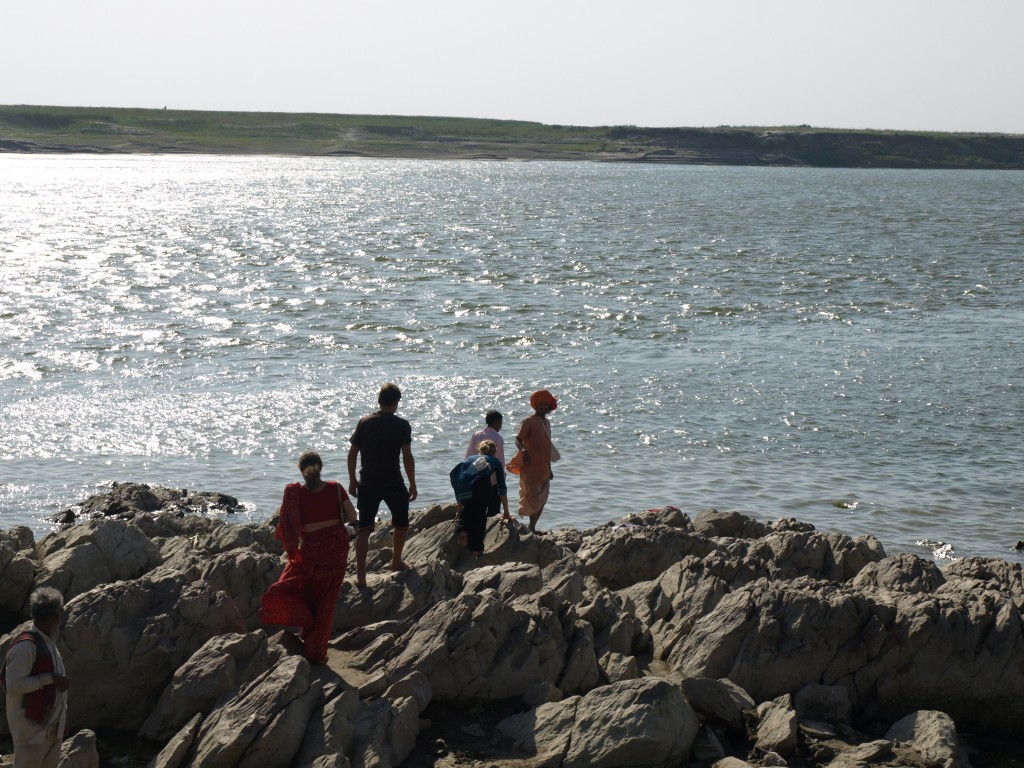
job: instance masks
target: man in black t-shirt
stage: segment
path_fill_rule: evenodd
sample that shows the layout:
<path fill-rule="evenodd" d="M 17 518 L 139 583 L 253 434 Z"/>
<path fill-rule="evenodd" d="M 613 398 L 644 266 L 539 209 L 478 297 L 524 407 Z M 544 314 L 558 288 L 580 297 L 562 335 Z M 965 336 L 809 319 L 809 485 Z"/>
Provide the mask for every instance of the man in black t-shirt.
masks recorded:
<path fill-rule="evenodd" d="M 351 445 L 348 455 L 349 493 L 356 498 L 359 515 L 359 528 L 356 540 L 357 586 L 366 586 L 366 562 L 369 536 L 375 525 L 376 515 L 382 500 L 391 512 L 393 531 L 393 555 L 391 571 L 400 571 L 408 568 L 401 557 L 409 526 L 409 503 L 416 499 L 415 464 L 411 449 L 411 427 L 408 421 L 395 415 L 402 392 L 394 383 L 383 385 L 378 397 L 379 411 L 360 419 L 350 439 Z M 356 477 L 357 457 L 361 454 L 360 477 Z M 408 480 L 407 489 L 401 473 L 400 459 Z"/>

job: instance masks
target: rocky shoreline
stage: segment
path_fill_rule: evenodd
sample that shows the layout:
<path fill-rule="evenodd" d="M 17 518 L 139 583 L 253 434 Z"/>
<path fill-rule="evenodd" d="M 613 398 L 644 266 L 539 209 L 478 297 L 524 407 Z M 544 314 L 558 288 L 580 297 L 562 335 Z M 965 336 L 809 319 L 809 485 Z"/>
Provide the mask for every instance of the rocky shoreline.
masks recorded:
<path fill-rule="evenodd" d="M 222 494 L 122 484 L 63 513 L 61 529 L 37 542 L 28 527 L 0 532 L 0 631 L 8 633 L 25 618 L 26 597 L 35 586 L 55 586 L 69 602 L 60 646 L 71 677 L 69 738 L 63 767 L 100 765 L 97 741 L 134 738 L 156 768 L 224 766 L 562 766 L 678 766 L 811 765 L 960 766 L 992 762 L 977 746 L 990 736 L 1014 743 L 1024 728 L 1024 577 L 1021 566 L 994 559 L 968 558 L 940 567 L 909 554 L 888 556 L 874 538 L 825 533 L 790 518 L 771 523 L 710 509 L 691 518 L 674 508 L 647 511 L 584 532 L 564 528 L 540 537 L 494 519 L 488 525 L 485 555 L 475 560 L 455 546 L 453 508 L 436 506 L 415 513 L 406 552 L 411 571 L 388 573 L 390 534 L 384 525 L 372 534 L 368 589 L 357 590 L 352 577 L 340 595 L 327 667 L 308 665 L 290 634 L 258 624 L 258 599 L 284 566 L 272 524 L 242 525 L 228 521 L 237 501 Z"/>

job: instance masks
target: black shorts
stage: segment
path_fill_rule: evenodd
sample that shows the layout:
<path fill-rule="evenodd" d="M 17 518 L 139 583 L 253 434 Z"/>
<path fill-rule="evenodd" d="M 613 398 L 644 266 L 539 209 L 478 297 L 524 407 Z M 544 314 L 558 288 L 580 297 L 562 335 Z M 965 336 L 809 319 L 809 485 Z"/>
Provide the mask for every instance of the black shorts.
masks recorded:
<path fill-rule="evenodd" d="M 359 528 L 374 528 L 379 507 L 382 501 L 386 504 L 391 514 L 393 526 L 401 528 L 409 526 L 409 490 L 404 486 L 378 487 L 369 487 L 361 484 L 358 489 L 356 504 L 359 514 Z"/>

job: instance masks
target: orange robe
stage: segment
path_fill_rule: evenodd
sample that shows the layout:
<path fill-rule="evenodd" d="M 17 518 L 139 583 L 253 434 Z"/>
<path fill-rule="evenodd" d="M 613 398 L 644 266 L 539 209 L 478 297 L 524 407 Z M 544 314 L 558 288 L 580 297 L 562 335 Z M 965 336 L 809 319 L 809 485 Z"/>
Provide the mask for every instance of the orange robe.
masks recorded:
<path fill-rule="evenodd" d="M 550 423 L 539 415 L 535 414 L 525 418 L 519 429 L 517 437 L 526 450 L 530 460 L 529 465 L 523 464 L 520 469 L 519 515 L 531 517 L 540 513 L 543 509 L 549 496 L 550 482 L 553 476 L 551 465 L 551 452 L 552 446 Z"/>

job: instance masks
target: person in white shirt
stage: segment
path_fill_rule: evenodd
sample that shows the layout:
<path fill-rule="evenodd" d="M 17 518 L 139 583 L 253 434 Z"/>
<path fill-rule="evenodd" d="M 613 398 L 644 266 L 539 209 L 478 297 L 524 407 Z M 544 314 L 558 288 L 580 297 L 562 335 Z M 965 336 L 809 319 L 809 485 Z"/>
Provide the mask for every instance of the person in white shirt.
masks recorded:
<path fill-rule="evenodd" d="M 473 434 L 470 440 L 465 456 L 467 458 L 479 454 L 479 444 L 486 440 L 494 441 L 496 448 L 495 456 L 505 467 L 504 441 L 500 433 L 503 421 L 503 415 L 494 409 L 486 413 L 485 418 L 486 428 Z"/>
<path fill-rule="evenodd" d="M 6 712 L 14 746 L 14 768 L 57 768 L 66 725 L 68 679 L 65 675 L 65 666 L 55 643 L 64 615 L 63 596 L 58 590 L 43 587 L 33 591 L 30 600 L 31 623 L 17 629 L 5 661 L 6 689 Z"/>

